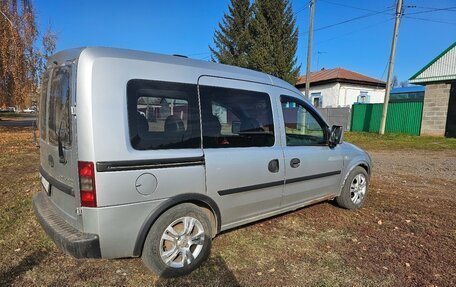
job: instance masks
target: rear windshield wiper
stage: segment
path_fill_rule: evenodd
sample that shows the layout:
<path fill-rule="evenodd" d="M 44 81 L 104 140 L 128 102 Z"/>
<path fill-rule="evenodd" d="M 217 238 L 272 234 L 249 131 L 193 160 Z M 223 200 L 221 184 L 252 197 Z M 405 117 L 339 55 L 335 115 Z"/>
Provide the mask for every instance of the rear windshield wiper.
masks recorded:
<path fill-rule="evenodd" d="M 62 125 L 65 119 L 65 117 L 62 117 L 60 121 L 58 133 L 57 135 L 58 143 L 59 162 L 65 164 L 66 164 L 67 161 L 66 160 L 63 148 L 62 140 L 61 137 Z M 66 99 L 65 103 L 65 107 L 68 107 L 69 105 L 69 95 L 68 93 Z M 68 129 L 70 127 L 67 127 L 67 131 Z"/>
<path fill-rule="evenodd" d="M 63 119 L 62 119 L 59 126 L 58 135 L 57 133 L 58 146 L 59 162 L 65 164 L 67 163 L 64 153 L 63 146 L 61 138 L 61 133 L 62 129 Z"/>

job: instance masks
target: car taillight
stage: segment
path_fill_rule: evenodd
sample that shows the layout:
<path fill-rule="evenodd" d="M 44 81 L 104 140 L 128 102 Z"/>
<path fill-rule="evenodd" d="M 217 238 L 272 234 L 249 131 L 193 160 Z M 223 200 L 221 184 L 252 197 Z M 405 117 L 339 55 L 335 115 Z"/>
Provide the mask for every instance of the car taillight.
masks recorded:
<path fill-rule="evenodd" d="M 79 161 L 78 164 L 79 178 L 80 190 L 81 206 L 86 207 L 97 207 L 96 198 L 95 177 L 94 168 L 94 164 L 91 162 L 87 162 Z"/>

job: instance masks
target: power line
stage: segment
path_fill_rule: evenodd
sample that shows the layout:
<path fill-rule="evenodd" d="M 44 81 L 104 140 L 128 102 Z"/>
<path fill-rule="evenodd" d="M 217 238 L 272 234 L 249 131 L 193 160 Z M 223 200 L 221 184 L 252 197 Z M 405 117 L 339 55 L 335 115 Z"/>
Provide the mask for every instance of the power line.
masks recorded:
<path fill-rule="evenodd" d="M 432 10 L 441 9 L 452 9 L 456 8 L 456 7 L 450 7 L 444 8 L 438 7 L 434 7 L 418 6 L 414 5 L 411 7 L 421 9 L 428 9 Z"/>
<path fill-rule="evenodd" d="M 307 4 L 300 9 L 299 9 L 295 12 L 292 14 L 295 16 L 300 13 L 304 11 L 308 8 L 309 8 L 309 6 L 311 2 L 310 0 Z"/>
<path fill-rule="evenodd" d="M 430 13 L 434 12 L 443 11 L 456 12 L 456 5 L 455 7 L 439 8 L 425 8 L 431 10 L 424 11 L 420 11 L 409 13 L 403 14 L 408 15 L 413 15 L 426 13 Z"/>
<path fill-rule="evenodd" d="M 369 9 L 360 7 L 353 6 L 336 2 L 329 1 L 325 0 L 319 0 L 321 1 L 330 4 L 343 7 L 349 8 L 357 10 L 373 12 L 380 12 L 378 11 Z"/>
<path fill-rule="evenodd" d="M 380 79 L 383 80 L 384 77 L 387 69 L 388 68 L 389 60 L 387 60 L 385 66 L 384 71 L 383 69 L 382 75 Z"/>
<path fill-rule="evenodd" d="M 315 45 L 317 45 L 324 42 L 331 41 L 336 39 L 345 38 L 345 37 L 359 32 L 385 23 L 389 22 L 395 18 L 391 18 L 386 20 L 385 20 L 375 23 L 371 25 L 365 26 L 363 28 L 345 33 L 331 38 L 322 40 L 315 43 Z"/>
<path fill-rule="evenodd" d="M 380 14 L 390 14 L 386 12 L 393 10 L 394 8 L 391 7 L 381 11 L 377 11 L 368 9 L 361 8 L 353 6 L 337 3 L 325 0 L 319 0 L 329 3 L 333 4 L 352 8 L 369 11 L 370 13 L 359 16 L 352 18 L 339 22 L 325 26 L 314 29 L 313 30 L 314 32 L 323 30 L 348 23 L 351 22 L 361 19 L 373 16 Z M 293 37 L 289 38 L 282 39 L 280 42 L 281 42 L 302 36 L 303 36 L 309 33 L 307 32 L 303 32 Z M 210 54 L 210 52 L 201 52 L 203 53 L 198 53 L 190 54 L 187 56 L 194 56 Z M 296 15 L 301 12 L 308 8 L 308 6 L 311 2 L 310 0 L 307 5 L 304 8 L 300 9 L 293 14 Z M 208 57 L 203 57 L 206 58 Z"/>
<path fill-rule="evenodd" d="M 413 17 L 405 15 L 404 17 L 408 19 L 413 19 L 418 20 L 431 22 L 444 24 L 455 25 L 456 25 L 456 22 L 450 22 L 438 20 L 431 19 L 425 18 Z"/>
<path fill-rule="evenodd" d="M 339 22 L 325 26 L 315 29 L 313 29 L 314 32 L 319 31 L 347 23 L 361 19 L 385 13 L 386 12 L 395 9 L 393 8 L 389 8 L 381 11 L 377 11 L 359 16 L 352 18 Z M 282 39 L 278 42 L 281 43 L 284 41 L 296 38 L 306 35 L 310 32 L 303 32 L 294 36 L 287 38 Z"/>
<path fill-rule="evenodd" d="M 319 31 L 330 28 L 340 25 L 355 21 L 361 19 L 373 16 L 384 13 L 393 9 L 394 8 L 388 8 L 388 9 L 371 13 L 366 14 L 352 18 L 339 22 L 325 26 L 316 29 L 313 31 Z"/>

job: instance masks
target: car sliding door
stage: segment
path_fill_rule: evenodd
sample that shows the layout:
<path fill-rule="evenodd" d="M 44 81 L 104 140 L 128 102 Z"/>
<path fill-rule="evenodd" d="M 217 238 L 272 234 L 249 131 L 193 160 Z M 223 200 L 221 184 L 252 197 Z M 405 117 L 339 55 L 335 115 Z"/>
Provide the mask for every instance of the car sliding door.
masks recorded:
<path fill-rule="evenodd" d="M 199 91 L 200 97 L 204 156 L 205 154 L 207 192 L 218 204 L 222 213 L 222 229 L 251 221 L 256 216 L 278 209 L 280 204 L 283 188 L 284 175 L 282 150 L 277 137 L 279 133 L 278 127 L 274 124 L 275 113 L 270 96 L 269 86 L 241 81 L 209 77 L 202 77 L 199 81 Z"/>

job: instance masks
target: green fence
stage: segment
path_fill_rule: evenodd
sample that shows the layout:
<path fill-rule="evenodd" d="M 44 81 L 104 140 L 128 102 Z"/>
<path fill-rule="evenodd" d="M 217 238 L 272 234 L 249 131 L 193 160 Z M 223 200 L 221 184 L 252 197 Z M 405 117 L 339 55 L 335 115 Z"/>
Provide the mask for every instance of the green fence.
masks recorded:
<path fill-rule="evenodd" d="M 391 133 L 401 133 L 415 135 L 420 135 L 421 121 L 422 116 L 423 102 L 419 101 L 414 102 L 401 102 L 389 103 L 385 131 Z M 352 106 L 351 127 L 351 131 L 379 132 L 383 103 L 379 104 L 356 104 Z"/>

